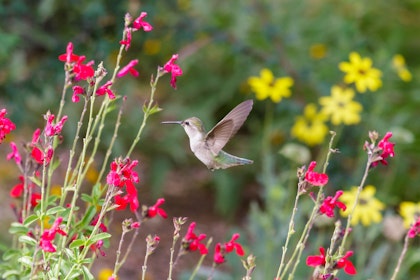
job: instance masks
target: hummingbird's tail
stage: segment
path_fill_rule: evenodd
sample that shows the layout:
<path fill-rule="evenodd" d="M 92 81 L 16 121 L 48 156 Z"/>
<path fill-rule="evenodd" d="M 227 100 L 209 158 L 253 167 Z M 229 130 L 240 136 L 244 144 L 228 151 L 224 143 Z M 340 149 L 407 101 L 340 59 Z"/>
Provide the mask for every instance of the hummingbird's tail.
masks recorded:
<path fill-rule="evenodd" d="M 214 169 L 224 169 L 235 166 L 251 164 L 253 163 L 253 161 L 248 159 L 238 157 L 230 154 L 222 150 L 222 152 L 221 150 L 216 158 L 217 163 Z"/>

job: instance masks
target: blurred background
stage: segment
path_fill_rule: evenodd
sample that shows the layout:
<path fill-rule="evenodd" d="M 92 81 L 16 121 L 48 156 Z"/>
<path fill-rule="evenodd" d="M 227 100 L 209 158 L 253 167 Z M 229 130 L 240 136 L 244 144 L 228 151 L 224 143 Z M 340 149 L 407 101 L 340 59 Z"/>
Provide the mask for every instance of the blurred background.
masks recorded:
<path fill-rule="evenodd" d="M 50 0 L 38 1 L 2 0 L 0 6 L 0 108 L 8 108 L 8 116 L 18 127 L 7 140 L 28 140 L 35 128 L 43 126 L 43 114 L 48 110 L 57 110 L 64 79 L 63 63 L 57 60 L 71 40 L 75 47 L 74 52 L 113 69 L 127 11 L 136 17 L 144 10 L 148 13 L 147 21 L 155 27 L 151 33 L 137 32 L 122 64 L 137 58 L 140 77 L 122 79 L 115 86 L 117 94 L 128 96 L 123 123 L 113 157 L 123 155 L 130 145 L 142 116 L 141 107 L 148 97 L 150 76 L 176 52 L 180 55 L 178 63 L 184 71 L 177 83 L 177 90 L 171 89 L 167 75 L 159 82 L 156 99 L 163 111 L 151 117 L 144 135 L 135 153 L 141 164 L 140 203 L 151 205 L 157 197 L 166 197 L 165 208 L 170 216 L 187 216 L 196 221 L 199 230 L 215 237 L 216 242 L 227 241 L 235 230 L 242 233 L 241 242 L 245 245 L 247 253 L 252 252 L 258 257 L 255 279 L 270 279 L 275 275 L 296 188 L 296 168 L 314 159 L 323 164 L 328 148 L 329 134 L 321 144 L 309 145 L 292 135 L 291 130 L 297 118 L 303 114 L 305 106 L 329 95 L 332 85 L 343 84 L 343 73 L 338 69 L 339 62 L 348 61 L 350 52 L 355 51 L 372 59 L 374 67 L 382 71 L 382 86 L 378 91 L 359 94 L 354 98 L 363 106 L 360 123 L 350 126 L 325 124 L 338 133 L 334 144 L 341 152 L 332 156 L 328 170 L 330 181 L 327 193 L 333 195 L 337 189 L 347 190 L 360 182 L 366 159 L 362 146 L 370 130 L 377 130 L 382 137 L 387 131 L 393 131 L 396 155 L 386 167 L 381 166 L 369 175 L 368 183 L 376 187 L 376 197 L 387 205 L 384 215 L 397 213 L 400 201 L 420 202 L 419 144 L 420 122 L 415 121 L 419 115 L 420 36 L 420 2 L 416 0 L 390 1 L 313 0 L 297 1 L 240 0 L 222 1 L 188 0 L 166 1 L 58 1 Z M 254 99 L 254 108 L 241 130 L 225 149 L 233 154 L 254 160 L 254 164 L 211 173 L 192 155 L 185 132 L 179 126 L 163 127 L 159 122 L 167 120 L 180 120 L 193 116 L 200 117 L 208 130 L 235 106 L 245 99 Z M 258 101 L 248 83 L 248 77 L 258 76 L 263 68 L 270 69 L 275 77 L 290 77 L 294 80 L 291 97 L 275 103 L 268 99 Z M 172 231 L 172 221 L 168 219 L 155 222 L 144 228 L 167 238 L 151 260 L 149 279 L 161 279 L 165 277 Z M 354 241 L 356 267 L 364 267 L 367 256 L 380 256 L 385 252 L 399 250 L 402 242 L 381 240 L 381 223 L 367 228 L 359 227 L 361 234 L 368 231 L 371 245 L 368 252 Z M 1 154 L 0 185 L 5 197 L 17 180 L 18 170 L 4 158 L 9 148 L 2 144 Z M 388 279 L 396 260 L 380 258 L 351 279 L 366 279 L 374 275 Z M 333 227 L 328 223 L 318 226 L 305 254 L 318 254 L 318 246 L 327 243 Z M 142 254 L 133 254 L 120 279 L 137 279 L 141 271 Z M 71 104 L 64 110 L 74 125 L 65 125 L 65 142 L 71 143 L 81 107 Z M 244 274 L 238 259 L 231 258 L 218 279 L 237 279 Z M 401 53 L 413 78 L 408 81 L 401 80 L 393 65 L 393 57 Z M 418 275 L 420 256 L 411 251 L 402 271 L 407 276 Z M 96 261 L 95 273 L 113 264 L 112 243 L 107 256 Z M 306 197 L 297 218 L 303 226 L 313 202 Z M 176 270 L 179 278 L 193 266 L 186 261 Z M 297 156 L 289 156 L 284 150 L 297 143 Z M 1 244 L 8 241 L 7 227 L 1 227 Z M 298 276 L 310 274 L 303 261 Z M 8 201 L 1 201 L 3 212 L 9 212 Z M 120 225 L 116 222 L 110 227 L 117 232 Z M 1 219 L 14 220 L 10 212 Z M 106 137 L 110 138 L 114 128 L 110 127 Z M 138 245 L 144 252 L 143 238 Z M 120 213 L 122 219 L 132 213 Z"/>

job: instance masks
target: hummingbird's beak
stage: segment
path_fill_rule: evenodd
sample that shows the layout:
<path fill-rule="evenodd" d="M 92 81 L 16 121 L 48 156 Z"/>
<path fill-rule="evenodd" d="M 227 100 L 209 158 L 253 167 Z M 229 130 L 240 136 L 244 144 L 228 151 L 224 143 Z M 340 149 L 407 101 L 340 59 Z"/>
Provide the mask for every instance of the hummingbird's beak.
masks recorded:
<path fill-rule="evenodd" d="M 165 124 L 180 124 L 181 126 L 182 122 L 183 121 L 165 121 L 160 123 Z"/>

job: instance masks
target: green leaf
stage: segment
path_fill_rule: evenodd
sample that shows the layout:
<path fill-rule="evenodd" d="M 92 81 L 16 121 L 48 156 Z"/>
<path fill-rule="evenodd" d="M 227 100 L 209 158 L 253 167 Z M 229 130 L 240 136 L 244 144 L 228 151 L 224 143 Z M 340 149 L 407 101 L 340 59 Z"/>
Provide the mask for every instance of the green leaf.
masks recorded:
<path fill-rule="evenodd" d="M 39 220 L 38 216 L 34 214 L 31 215 L 25 219 L 26 220 L 22 223 L 26 226 L 28 226 L 34 222 L 38 220 Z"/>
<path fill-rule="evenodd" d="M 27 235 L 21 235 L 23 236 L 19 236 L 19 242 L 35 246 L 37 245 L 37 241 L 31 237 Z"/>
<path fill-rule="evenodd" d="M 13 270 L 8 270 L 0 276 L 2 277 L 0 278 L 5 279 L 13 279 L 12 276 L 21 276 L 21 271 Z"/>
<path fill-rule="evenodd" d="M 52 216 L 63 212 L 67 209 L 61 206 L 56 206 L 52 208 L 51 208 L 46 211 L 46 215 L 48 216 Z"/>
<path fill-rule="evenodd" d="M 40 180 L 37 178 L 33 176 L 30 176 L 29 179 L 38 186 L 41 187 L 42 184 Z"/>
<path fill-rule="evenodd" d="M 89 279 L 94 280 L 94 277 L 86 266 L 82 266 L 82 270 L 84 277 L 84 279 Z"/>
<path fill-rule="evenodd" d="M 71 244 L 70 242 L 69 248 L 71 249 L 76 248 L 82 247 L 80 246 L 85 246 L 86 242 L 86 240 L 84 239 L 78 239 L 74 240 Z"/>
<path fill-rule="evenodd" d="M 29 256 L 23 256 L 17 260 L 19 261 L 19 262 L 25 266 L 30 267 L 32 267 L 33 263 L 33 258 Z"/>
<path fill-rule="evenodd" d="M 8 250 L 3 254 L 2 259 L 4 261 L 8 261 L 16 258 L 22 254 L 20 250 L 14 249 L 10 249 Z"/>
<path fill-rule="evenodd" d="M 87 208 L 82 220 L 78 223 L 77 227 L 83 229 L 85 229 L 91 223 L 93 219 L 96 214 L 96 207 L 92 205 L 91 205 Z"/>
<path fill-rule="evenodd" d="M 146 114 L 152 115 L 159 112 L 163 110 L 164 109 L 160 108 L 157 104 L 153 105 L 149 110 L 148 107 L 145 105 L 143 105 L 143 112 Z"/>
<path fill-rule="evenodd" d="M 11 225 L 10 230 L 9 228 L 9 233 L 14 234 L 27 234 L 29 231 L 28 227 L 20 223 L 14 222 Z"/>
<path fill-rule="evenodd" d="M 111 237 L 111 234 L 104 232 L 100 233 L 99 233 L 93 236 L 90 240 L 91 244 L 93 244 L 100 240 L 106 239 Z"/>

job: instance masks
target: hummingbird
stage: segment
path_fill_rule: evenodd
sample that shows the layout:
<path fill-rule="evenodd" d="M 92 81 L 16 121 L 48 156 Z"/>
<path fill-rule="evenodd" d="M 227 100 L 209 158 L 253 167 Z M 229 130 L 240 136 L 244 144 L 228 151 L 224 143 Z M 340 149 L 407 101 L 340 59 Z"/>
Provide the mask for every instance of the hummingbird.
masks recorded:
<path fill-rule="evenodd" d="M 236 134 L 236 133 L 243 124 L 252 109 L 253 104 L 253 100 L 246 100 L 235 107 L 207 133 L 206 132 L 202 122 L 198 117 L 191 117 L 182 121 L 166 121 L 161 123 L 166 124 L 178 124 L 182 126 L 189 138 L 190 147 L 195 156 L 212 171 L 218 169 L 225 169 L 234 166 L 249 164 L 253 164 L 253 161 L 248 159 L 238 157 L 230 154 L 222 150 L 222 149 L 228 142 L 232 136 Z"/>

